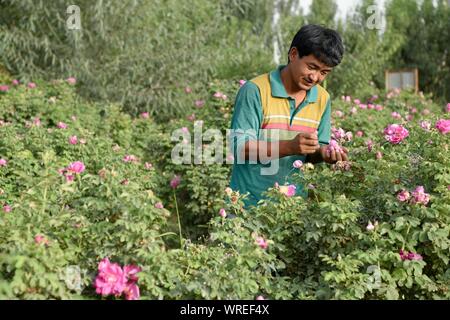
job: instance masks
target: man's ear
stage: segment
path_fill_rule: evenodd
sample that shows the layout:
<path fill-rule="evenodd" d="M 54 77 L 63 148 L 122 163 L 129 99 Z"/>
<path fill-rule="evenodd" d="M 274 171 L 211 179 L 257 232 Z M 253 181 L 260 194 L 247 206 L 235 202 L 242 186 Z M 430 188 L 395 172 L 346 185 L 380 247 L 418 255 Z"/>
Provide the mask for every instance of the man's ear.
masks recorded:
<path fill-rule="evenodd" d="M 296 47 L 292 47 L 289 52 L 289 62 L 290 62 L 298 56 L 298 51 Z"/>

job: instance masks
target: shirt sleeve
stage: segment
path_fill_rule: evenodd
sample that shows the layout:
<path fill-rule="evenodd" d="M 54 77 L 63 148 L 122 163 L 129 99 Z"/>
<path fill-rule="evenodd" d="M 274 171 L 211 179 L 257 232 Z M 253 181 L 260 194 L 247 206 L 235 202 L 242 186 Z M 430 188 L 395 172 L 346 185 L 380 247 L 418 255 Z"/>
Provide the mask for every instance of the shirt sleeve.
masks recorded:
<path fill-rule="evenodd" d="M 319 144 L 324 145 L 322 144 L 328 145 L 331 138 L 331 100 L 329 97 L 328 99 L 325 110 L 323 114 L 319 125 L 318 132 L 318 136 Z"/>
<path fill-rule="evenodd" d="M 262 110 L 260 94 L 258 88 L 254 83 L 247 81 L 240 89 L 236 97 L 231 126 L 231 135 L 233 150 L 233 157 L 238 160 L 238 163 L 244 163 L 242 149 L 247 141 L 252 140 L 256 140 L 258 139 L 262 121 Z"/>

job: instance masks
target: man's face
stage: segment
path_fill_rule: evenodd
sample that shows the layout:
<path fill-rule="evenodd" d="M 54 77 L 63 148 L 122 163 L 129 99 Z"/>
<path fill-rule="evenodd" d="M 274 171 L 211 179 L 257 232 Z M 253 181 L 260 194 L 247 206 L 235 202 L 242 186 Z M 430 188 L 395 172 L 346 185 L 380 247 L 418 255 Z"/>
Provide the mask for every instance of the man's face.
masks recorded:
<path fill-rule="evenodd" d="M 326 65 L 320 61 L 312 54 L 299 58 L 297 49 L 294 46 L 289 53 L 290 63 L 289 62 L 292 78 L 296 86 L 301 90 L 308 90 L 317 84 L 320 84 L 332 70 L 333 68 Z"/>

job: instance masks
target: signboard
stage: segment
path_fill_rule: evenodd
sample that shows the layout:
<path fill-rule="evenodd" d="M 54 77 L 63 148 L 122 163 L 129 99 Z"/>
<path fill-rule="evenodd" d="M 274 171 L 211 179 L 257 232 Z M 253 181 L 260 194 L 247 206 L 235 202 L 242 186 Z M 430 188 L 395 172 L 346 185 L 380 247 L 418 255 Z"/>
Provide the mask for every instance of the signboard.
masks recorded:
<path fill-rule="evenodd" d="M 397 88 L 400 89 L 413 89 L 417 94 L 419 89 L 418 86 L 419 81 L 418 76 L 418 68 L 413 69 L 391 70 L 385 70 L 385 75 L 386 91 L 390 91 Z"/>

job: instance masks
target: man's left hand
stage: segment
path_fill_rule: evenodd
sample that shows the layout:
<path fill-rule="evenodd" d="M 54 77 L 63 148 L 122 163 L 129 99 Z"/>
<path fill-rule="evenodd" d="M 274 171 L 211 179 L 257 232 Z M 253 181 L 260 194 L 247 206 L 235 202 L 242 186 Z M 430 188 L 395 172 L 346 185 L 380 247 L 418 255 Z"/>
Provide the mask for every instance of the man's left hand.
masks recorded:
<path fill-rule="evenodd" d="M 320 149 L 320 153 L 322 157 L 324 162 L 332 164 L 336 163 L 338 161 L 348 161 L 348 150 L 344 147 L 340 147 L 342 148 L 342 152 L 337 152 L 333 150 L 328 154 L 327 150 L 328 146 L 321 146 Z"/>

